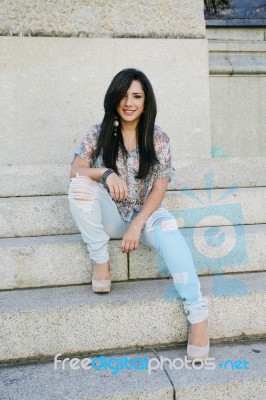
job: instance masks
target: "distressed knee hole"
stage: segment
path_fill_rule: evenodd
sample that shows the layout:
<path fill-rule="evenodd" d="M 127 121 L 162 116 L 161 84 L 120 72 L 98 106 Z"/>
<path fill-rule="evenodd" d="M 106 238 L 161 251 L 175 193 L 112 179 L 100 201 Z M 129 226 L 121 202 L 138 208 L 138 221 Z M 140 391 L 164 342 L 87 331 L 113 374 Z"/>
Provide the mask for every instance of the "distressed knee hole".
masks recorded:
<path fill-rule="evenodd" d="M 177 222 L 175 219 L 164 219 L 164 217 L 162 217 L 162 218 L 155 220 L 152 218 L 148 220 L 145 226 L 146 231 L 150 231 L 154 230 L 154 226 L 158 224 L 160 226 L 162 231 L 176 230 L 178 229 Z"/>
<path fill-rule="evenodd" d="M 98 186 L 96 182 L 94 182 L 91 178 L 84 176 L 79 176 L 77 173 L 77 177 L 71 179 L 71 183 L 70 183 L 68 195 L 69 199 L 76 201 L 95 201 L 95 199 L 97 195 Z"/>
<path fill-rule="evenodd" d="M 181 272 L 179 273 L 173 273 L 172 275 L 174 284 L 187 284 L 188 282 L 188 272 Z"/>
<path fill-rule="evenodd" d="M 167 220 L 163 220 L 161 224 L 162 230 L 163 231 L 171 230 L 175 230 L 178 229 L 177 225 L 177 221 L 174 219 L 169 219 Z"/>

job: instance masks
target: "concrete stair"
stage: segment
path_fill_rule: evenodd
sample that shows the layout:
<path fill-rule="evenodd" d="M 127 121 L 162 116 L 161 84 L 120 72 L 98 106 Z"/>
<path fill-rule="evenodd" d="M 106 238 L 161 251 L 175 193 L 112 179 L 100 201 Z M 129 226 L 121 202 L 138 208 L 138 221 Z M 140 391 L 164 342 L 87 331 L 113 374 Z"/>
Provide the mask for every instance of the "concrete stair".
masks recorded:
<path fill-rule="evenodd" d="M 89 259 L 87 249 L 79 233 L 71 235 L 63 235 L 13 238 L 6 238 L 0 239 L 0 274 L 1 278 L 0 285 L 0 290 L 12 289 L 83 284 L 91 282 L 93 264 Z M 266 223 L 257 225 L 246 225 L 243 231 L 237 234 L 245 246 L 237 251 L 235 264 L 223 266 L 223 260 L 219 259 L 202 260 L 199 253 L 192 244 L 191 239 L 196 236 L 203 239 L 205 232 L 205 228 L 184 228 L 180 231 L 185 235 L 192 252 L 198 275 L 207 275 L 215 273 L 257 272 L 266 270 L 266 255 L 264 250 L 266 246 Z M 120 252 L 120 240 L 111 240 L 109 244 L 111 266 L 111 275 L 112 281 L 122 281 L 140 279 L 150 279 L 170 276 L 166 268 L 157 256 L 155 251 L 140 243 L 138 251 L 127 255 Z M 228 246 L 234 246 L 235 240 L 235 233 L 229 226 L 221 227 L 229 240 Z M 208 246 L 205 242 L 203 249 L 204 253 L 208 254 Z M 246 258 L 243 260 L 243 251 L 246 251 Z"/>
<path fill-rule="evenodd" d="M 265 398 L 265 361 L 266 347 L 265 342 L 257 341 L 217 344 L 212 346 L 213 369 L 204 369 L 201 364 L 196 367 L 190 364 L 186 367 L 180 368 L 184 363 L 186 352 L 184 347 L 163 349 L 155 347 L 151 349 L 134 352 L 89 354 L 76 357 L 76 369 L 71 369 L 69 362 L 75 357 L 70 357 L 63 370 L 62 362 L 57 364 L 56 369 L 53 361 L 8 366 L 0 369 L 0 390 L 2 399 L 17 400 L 19 395 L 20 400 L 32 399 L 37 400 L 65 399 L 90 400 L 110 399 L 115 400 L 171 400 L 175 399 L 190 400 L 196 396 L 198 400 L 221 400 L 228 399 L 261 400 Z M 128 368 L 117 369 L 118 363 L 126 357 Z M 89 358 L 87 370 L 81 367 L 81 360 Z M 107 367 L 98 370 L 104 362 Z M 98 357 L 103 357 L 101 362 Z M 58 358 L 62 361 L 63 357 Z"/>
<path fill-rule="evenodd" d="M 257 188 L 243 188 L 235 189 L 235 192 L 226 194 L 225 189 L 215 189 L 211 191 L 212 199 L 208 199 L 209 194 L 208 190 L 179 191 L 169 191 L 163 203 L 169 211 L 174 212 L 178 220 L 180 227 L 192 227 L 226 225 L 261 224 L 266 223 L 266 210 L 264 206 L 264 201 L 266 194 L 266 188 L 261 187 Z M 0 211 L 2 215 L 2 221 L 0 229 L 0 233 L 1 237 L 12 237 L 35 236 L 57 235 L 75 233 L 79 232 L 78 231 L 71 217 L 66 196 L 63 195 L 59 196 L 42 196 L 3 198 L 0 203 Z M 209 213 L 207 207 L 213 207 Z M 241 205 L 241 210 L 237 206 Z M 199 222 L 195 225 L 195 220 Z M 226 211 L 227 215 L 223 216 Z M 192 214 L 190 210 L 194 210 Z M 207 221 L 204 217 L 208 217 Z"/>
<path fill-rule="evenodd" d="M 170 185 L 164 204 L 175 216 L 192 252 L 200 279 L 202 290 L 209 300 L 211 353 L 217 364 L 214 370 L 171 370 L 166 366 L 151 373 L 123 370 L 111 381 L 109 371 L 54 371 L 52 358 L 59 353 L 64 357 L 104 354 L 108 357 L 127 354 L 132 357 L 146 353 L 151 357 L 184 357 L 188 328 L 182 305 L 173 286 L 173 282 L 166 268 L 154 250 L 141 245 L 138 250 L 127 255 L 119 252 L 120 240 L 110 240 L 112 289 L 109 294 L 95 295 L 91 289 L 92 264 L 89 259 L 86 248 L 69 212 L 67 199 L 68 167 L 64 165 L 44 166 L 2 167 L 0 210 L 1 215 L 0 270 L 0 380 L 1 399 L 15 399 L 18 388 L 20 399 L 104 399 L 191 399 L 196 392 L 199 399 L 249 398 L 260 399 L 264 397 L 262 386 L 265 379 L 265 367 L 261 360 L 265 351 L 266 313 L 265 307 L 266 247 L 265 178 L 261 172 L 266 165 L 264 158 L 250 160 L 233 159 L 219 160 L 179 161 L 177 177 Z M 229 358 L 236 360 L 246 358 L 252 362 L 253 369 L 232 371 L 218 367 L 218 362 Z M 217 242 L 206 243 L 206 232 L 214 236 L 225 235 L 223 251 L 233 251 L 229 260 L 212 252 Z M 36 382 L 43 382 L 40 390 Z"/>
<path fill-rule="evenodd" d="M 187 327 L 181 302 L 174 288 L 172 279 L 161 279 L 114 283 L 110 294 L 95 295 L 89 285 L 6 291 L 0 292 L 1 313 L 0 318 L 0 360 L 4 361 L 48 357 L 60 353 L 69 354 L 128 348 L 136 348 L 154 346 L 160 344 L 177 344 L 187 341 Z M 250 337 L 262 337 L 265 333 L 266 314 L 265 310 L 266 296 L 264 283 L 266 272 L 237 274 L 228 276 L 220 275 L 201 277 L 202 291 L 209 298 L 210 318 L 210 336 L 212 340 L 236 339 Z"/>
<path fill-rule="evenodd" d="M 266 170 L 266 161 L 265 157 L 235 157 L 233 158 L 204 158 L 179 160 L 175 162 L 177 172 L 168 188 L 170 190 L 181 190 L 186 188 L 195 189 L 223 188 L 227 188 L 234 184 L 238 187 L 261 187 L 265 186 L 265 176 L 262 171 Z M 66 194 L 68 185 L 70 164 L 55 164 L 51 165 L 37 164 L 31 165 L 0 165 L 0 177 L 1 197 L 31 196 L 46 195 Z"/>

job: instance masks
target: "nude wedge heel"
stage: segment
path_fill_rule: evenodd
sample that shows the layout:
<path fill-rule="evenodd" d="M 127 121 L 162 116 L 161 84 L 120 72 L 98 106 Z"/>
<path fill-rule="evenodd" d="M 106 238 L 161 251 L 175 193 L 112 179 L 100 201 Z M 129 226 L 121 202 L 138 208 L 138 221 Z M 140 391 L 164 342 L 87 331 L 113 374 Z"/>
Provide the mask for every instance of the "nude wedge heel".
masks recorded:
<path fill-rule="evenodd" d="M 93 292 L 98 293 L 110 292 L 111 286 L 111 279 L 107 280 L 104 280 L 94 279 L 94 277 L 92 277 L 92 288 Z M 108 266 L 109 268 L 109 273 L 110 271 L 110 262 Z"/>
<path fill-rule="evenodd" d="M 98 280 L 92 279 L 92 286 L 93 292 L 110 292 L 111 286 L 111 280 Z"/>
<path fill-rule="evenodd" d="M 210 349 L 210 345 L 209 340 L 208 338 L 208 343 L 204 346 L 198 346 L 190 344 L 188 338 L 187 349 L 187 358 L 188 360 L 192 360 L 204 361 L 208 358 Z M 189 339 L 190 337 L 190 328 L 189 330 Z M 209 331 L 209 326 L 208 328 L 208 333 Z"/>
<path fill-rule="evenodd" d="M 188 360 L 192 360 L 205 361 L 208 357 L 210 348 L 209 343 L 205 346 L 198 346 L 192 345 L 188 343 L 187 346 L 187 358 Z"/>

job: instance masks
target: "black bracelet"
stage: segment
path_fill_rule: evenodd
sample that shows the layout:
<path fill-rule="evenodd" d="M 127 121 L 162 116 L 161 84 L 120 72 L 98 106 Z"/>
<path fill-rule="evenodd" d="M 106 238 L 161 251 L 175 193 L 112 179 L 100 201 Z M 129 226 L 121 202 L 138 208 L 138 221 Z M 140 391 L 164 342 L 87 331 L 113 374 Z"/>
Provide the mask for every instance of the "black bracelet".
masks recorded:
<path fill-rule="evenodd" d="M 102 176 L 101 179 L 103 182 L 106 182 L 107 177 L 112 173 L 115 171 L 112 169 L 107 169 Z"/>

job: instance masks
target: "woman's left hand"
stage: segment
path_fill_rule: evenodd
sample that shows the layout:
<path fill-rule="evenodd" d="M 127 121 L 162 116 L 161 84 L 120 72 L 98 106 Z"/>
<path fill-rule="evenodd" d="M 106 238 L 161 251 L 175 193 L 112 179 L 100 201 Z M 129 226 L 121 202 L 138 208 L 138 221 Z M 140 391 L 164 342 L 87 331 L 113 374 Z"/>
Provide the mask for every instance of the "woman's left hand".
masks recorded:
<path fill-rule="evenodd" d="M 121 251 L 122 253 L 126 252 L 127 253 L 130 251 L 137 249 L 138 245 L 139 245 L 139 241 L 141 234 L 141 226 L 140 228 L 135 224 L 131 225 L 130 225 L 123 237 L 122 239 L 121 246 Z"/>

